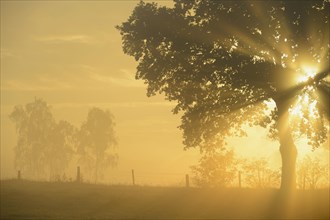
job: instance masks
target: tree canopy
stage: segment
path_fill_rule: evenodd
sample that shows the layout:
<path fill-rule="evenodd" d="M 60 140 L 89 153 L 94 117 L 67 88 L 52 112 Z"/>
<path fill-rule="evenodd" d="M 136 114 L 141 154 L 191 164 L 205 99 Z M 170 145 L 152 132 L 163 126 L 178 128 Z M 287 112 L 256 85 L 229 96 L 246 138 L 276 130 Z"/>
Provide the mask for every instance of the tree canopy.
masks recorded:
<path fill-rule="evenodd" d="M 71 160 L 73 152 L 73 139 L 74 129 L 72 125 L 65 121 L 56 122 L 52 115 L 51 108 L 44 100 L 35 98 L 34 102 L 29 103 L 24 106 L 19 105 L 15 106 L 13 111 L 10 115 L 11 120 L 16 124 L 16 128 L 18 135 L 18 140 L 15 149 L 15 162 L 16 168 L 22 170 L 25 176 L 28 177 L 38 178 L 43 177 L 46 173 L 47 170 L 52 181 L 56 176 L 61 175 Z"/>
<path fill-rule="evenodd" d="M 15 123 L 18 136 L 17 144 L 15 147 L 15 165 L 17 169 L 22 171 L 25 178 L 31 178 L 38 179 L 43 178 L 48 174 L 50 180 L 58 180 L 62 176 L 66 176 L 64 172 L 76 154 L 78 157 L 78 165 L 83 165 L 83 175 L 87 174 L 84 178 L 88 178 L 88 174 L 96 181 L 102 175 L 105 168 L 116 165 L 119 156 L 111 151 L 117 144 L 114 127 L 115 126 L 114 117 L 108 110 L 104 110 L 94 107 L 88 112 L 87 120 L 82 123 L 80 129 L 76 128 L 67 121 L 61 120 L 57 122 L 54 118 L 50 106 L 42 99 L 36 98 L 33 102 L 26 104 L 25 106 L 17 105 L 9 116 L 11 120 Z"/>
<path fill-rule="evenodd" d="M 200 146 L 201 150 L 210 150 L 224 145 L 225 137 L 244 134 L 242 124 L 259 125 L 269 128 L 274 137 L 277 137 L 276 121 L 281 112 L 292 110 L 300 99 L 315 100 L 313 109 L 309 108 L 308 104 L 300 107 L 299 120 L 291 120 L 293 134 L 306 135 L 315 148 L 326 140 L 328 130 L 329 106 L 329 1 L 198 1 L 175 0 L 173 8 L 159 6 L 155 3 L 139 3 L 127 21 L 118 26 L 123 40 L 123 49 L 126 54 L 133 56 L 138 63 L 136 78 L 144 80 L 148 86 L 147 91 L 148 96 L 163 92 L 168 100 L 177 102 L 174 113 L 183 112 L 181 127 L 186 148 Z M 271 112 L 267 110 L 271 101 L 278 107 Z M 284 110 L 278 110 L 283 106 Z"/>
<path fill-rule="evenodd" d="M 117 145 L 117 139 L 115 135 L 114 125 L 115 127 L 114 116 L 107 110 L 103 110 L 95 107 L 89 110 L 87 117 L 87 120 L 83 122 L 80 129 L 77 134 L 77 151 L 79 155 L 79 162 L 85 167 L 87 171 L 92 171 L 92 176 L 96 183 L 100 176 L 102 176 L 104 169 L 108 166 L 112 166 L 116 165 L 118 159 L 118 155 L 110 151 Z"/>
<path fill-rule="evenodd" d="M 234 185 L 233 182 L 236 178 L 236 174 L 238 170 L 237 165 L 240 161 L 235 158 L 234 151 L 227 151 L 217 152 L 210 155 L 208 154 L 204 154 L 199 161 L 197 165 L 191 167 L 192 171 L 194 175 L 194 180 L 196 185 L 202 187 L 224 187 Z"/>
<path fill-rule="evenodd" d="M 317 147 L 326 141 L 329 130 L 329 100 L 330 96 L 329 67 L 329 1 L 249 1 L 175 0 L 173 8 L 159 6 L 155 3 L 140 2 L 126 22 L 117 27 L 122 35 L 124 52 L 138 60 L 136 78 L 144 80 L 148 86 L 147 95 L 154 95 L 163 92 L 168 100 L 177 102 L 174 113 L 182 112 L 182 123 L 180 127 L 183 131 L 184 143 L 186 147 L 199 147 L 203 151 L 213 151 L 226 145 L 226 137 L 236 135 L 240 136 L 246 134 L 243 128 L 245 124 L 262 126 L 270 130 L 270 136 L 279 140 L 282 159 L 282 171 L 281 188 L 290 190 L 296 187 L 295 171 L 297 151 L 294 141 L 295 137 L 305 135 L 313 147 Z M 270 102 L 274 103 L 276 108 L 270 109 Z"/>

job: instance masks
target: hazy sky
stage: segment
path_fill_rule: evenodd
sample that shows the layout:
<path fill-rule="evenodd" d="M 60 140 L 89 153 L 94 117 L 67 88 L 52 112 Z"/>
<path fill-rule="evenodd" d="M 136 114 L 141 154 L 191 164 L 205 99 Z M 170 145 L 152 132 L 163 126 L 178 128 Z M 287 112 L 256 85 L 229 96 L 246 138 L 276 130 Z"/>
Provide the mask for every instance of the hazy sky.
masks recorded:
<path fill-rule="evenodd" d="M 180 116 L 171 114 L 171 110 L 175 104 L 164 100 L 163 95 L 150 98 L 146 97 L 146 86 L 140 81 L 134 79 L 136 63 L 133 58 L 123 54 L 121 46 L 121 37 L 115 26 L 126 20 L 131 13 L 137 1 L 1 1 L 1 178 L 10 178 L 16 176 L 13 162 L 16 137 L 14 125 L 8 117 L 14 105 L 32 102 L 35 96 L 41 98 L 51 105 L 55 118 L 66 120 L 77 126 L 86 118 L 88 110 L 94 106 L 109 110 L 114 114 L 117 125 L 116 129 L 119 143 L 117 150 L 120 158 L 118 166 L 115 170 L 109 171 L 108 181 L 130 181 L 130 169 L 134 168 L 137 176 L 137 182 L 160 184 L 175 184 L 184 180 L 184 174 L 189 172 L 189 166 L 194 164 L 198 161 L 199 153 L 198 149 L 183 150 L 181 132 L 177 127 L 180 123 Z M 249 138 L 239 139 L 234 137 L 229 144 L 236 147 L 237 151 L 250 157 L 257 156 L 271 156 L 271 161 L 278 166 L 279 156 L 277 144 L 266 139 L 266 132 L 261 129 L 250 129 Z M 158 1 L 160 3 L 170 5 L 171 2 Z"/>

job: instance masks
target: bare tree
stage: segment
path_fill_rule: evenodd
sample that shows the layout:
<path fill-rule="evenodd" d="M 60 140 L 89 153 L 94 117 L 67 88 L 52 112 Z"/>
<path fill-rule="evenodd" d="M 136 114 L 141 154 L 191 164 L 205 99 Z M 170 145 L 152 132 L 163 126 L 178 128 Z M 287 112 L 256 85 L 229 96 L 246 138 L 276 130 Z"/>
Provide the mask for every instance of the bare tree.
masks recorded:
<path fill-rule="evenodd" d="M 244 183 L 251 187 L 256 188 L 275 188 L 279 187 L 280 183 L 280 172 L 281 171 L 270 169 L 266 158 L 262 158 L 254 161 L 247 161 L 244 167 Z"/>
<path fill-rule="evenodd" d="M 299 164 L 298 162 L 297 179 L 298 187 L 301 189 L 306 189 L 307 187 L 311 189 L 313 189 L 317 188 L 317 186 L 321 181 L 324 177 L 327 181 L 329 173 L 329 169 L 327 165 L 321 163 L 321 161 L 318 157 L 312 158 L 308 155 L 303 158 L 303 159 Z"/>

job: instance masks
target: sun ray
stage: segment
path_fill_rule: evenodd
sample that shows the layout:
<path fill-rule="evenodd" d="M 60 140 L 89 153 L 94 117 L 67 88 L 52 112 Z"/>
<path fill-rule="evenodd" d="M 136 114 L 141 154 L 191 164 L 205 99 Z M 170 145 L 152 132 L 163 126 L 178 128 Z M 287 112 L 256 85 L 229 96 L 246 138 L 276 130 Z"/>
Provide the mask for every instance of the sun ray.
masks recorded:
<path fill-rule="evenodd" d="M 297 78 L 297 83 L 301 83 L 306 82 L 310 79 L 314 78 L 316 75 L 318 71 L 318 68 L 316 67 L 306 66 L 302 66 L 301 70 L 300 68 L 299 71 L 300 69 L 300 74 Z"/>

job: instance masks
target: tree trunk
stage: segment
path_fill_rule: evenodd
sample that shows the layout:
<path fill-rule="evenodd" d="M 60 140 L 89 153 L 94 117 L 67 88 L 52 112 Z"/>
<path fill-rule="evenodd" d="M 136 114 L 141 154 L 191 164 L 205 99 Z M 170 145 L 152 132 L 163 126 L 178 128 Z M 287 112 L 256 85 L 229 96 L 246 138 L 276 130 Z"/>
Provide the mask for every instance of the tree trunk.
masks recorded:
<path fill-rule="evenodd" d="M 297 150 L 292 137 L 292 133 L 289 124 L 289 114 L 288 110 L 289 110 L 291 104 L 291 100 L 275 100 L 278 111 L 277 127 L 278 131 L 280 146 L 280 150 L 282 161 L 281 187 L 280 185 L 281 190 L 289 190 L 296 189 L 296 168 Z"/>

